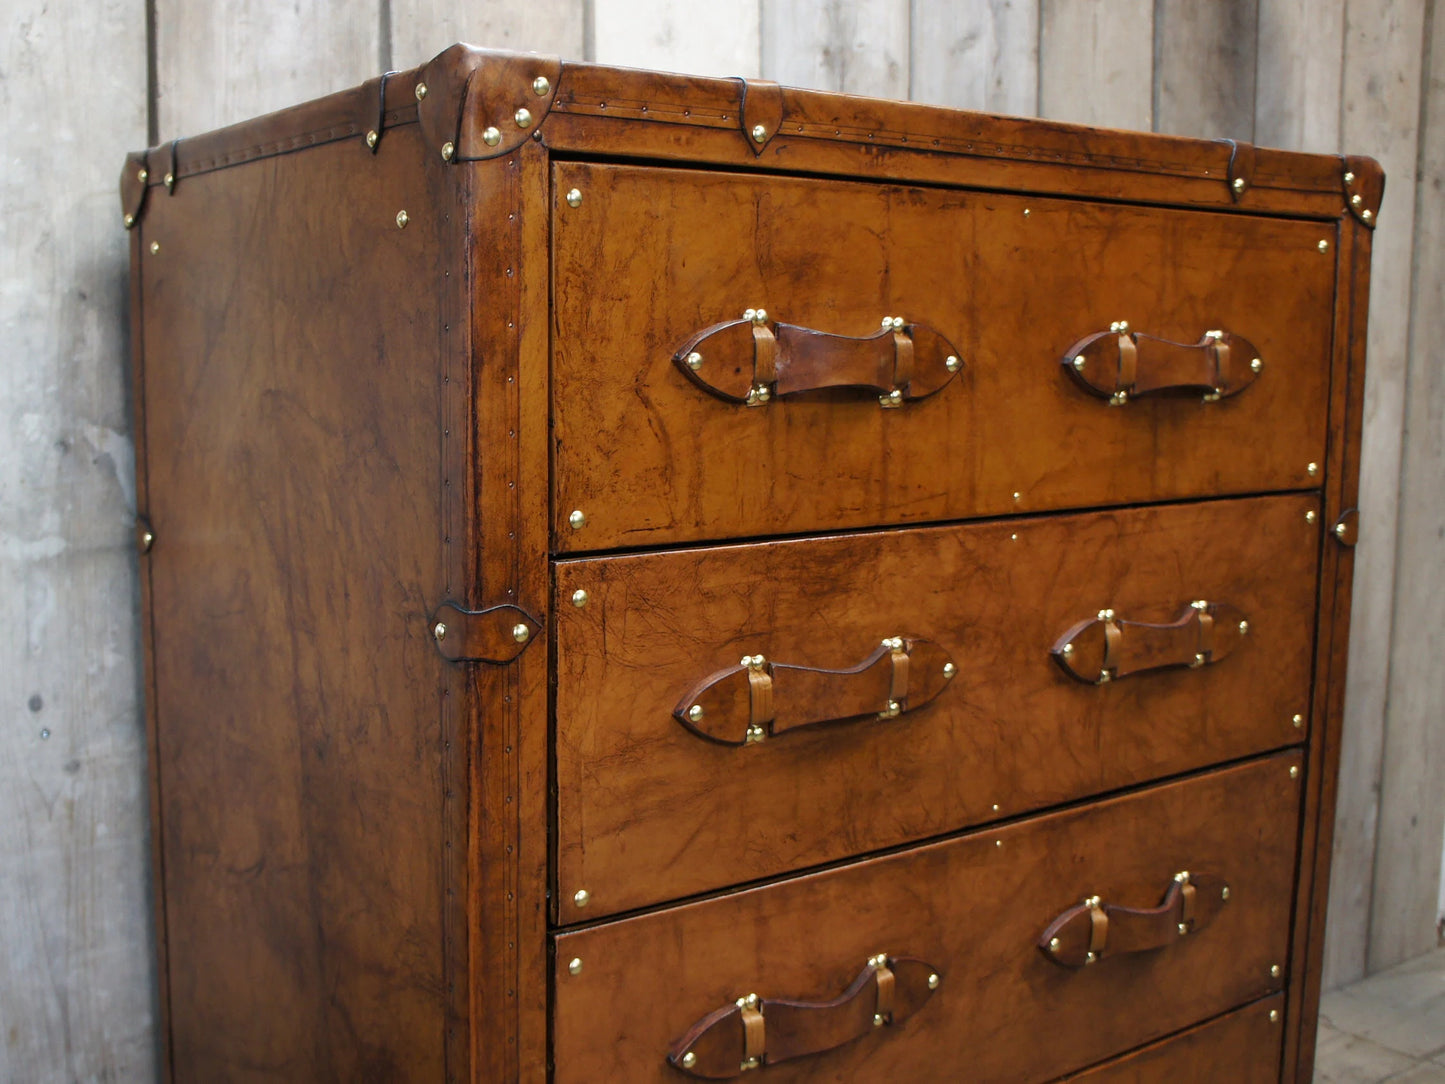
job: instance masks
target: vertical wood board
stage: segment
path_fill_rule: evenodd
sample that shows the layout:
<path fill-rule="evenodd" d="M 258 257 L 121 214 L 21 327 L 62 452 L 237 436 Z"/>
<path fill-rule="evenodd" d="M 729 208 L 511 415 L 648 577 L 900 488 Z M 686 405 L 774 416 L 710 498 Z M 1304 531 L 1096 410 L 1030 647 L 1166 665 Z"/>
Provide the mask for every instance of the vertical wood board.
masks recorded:
<path fill-rule="evenodd" d="M 698 75 L 757 77 L 761 69 L 758 0 L 710 0 L 706 3 L 685 6 L 664 0 L 593 0 L 595 60 L 612 65 L 682 71 Z"/>
<path fill-rule="evenodd" d="M 1206 138 L 1254 142 L 1255 134 L 1257 0 L 1218 0 L 1204 5 L 1194 0 L 1157 0 L 1155 12 L 1154 122 L 1156 131 Z"/>
<path fill-rule="evenodd" d="M 1345 0 L 1258 0 L 1258 29 L 1256 50 L 1255 141 L 1262 145 L 1320 153 L 1340 152 L 1340 107 Z"/>
<path fill-rule="evenodd" d="M 574 60 L 584 59 L 585 0 L 526 0 L 522 3 L 486 0 L 391 0 L 389 11 L 389 66 L 397 71 L 420 66 L 458 40 L 484 48 L 553 54 Z"/>
<path fill-rule="evenodd" d="M 1092 0 L 1040 0 L 1039 114 L 1054 119 L 1098 126 L 1149 130 L 1153 129 L 1153 91 L 1154 19 L 1153 0 L 1112 0 L 1108 4 Z"/>
<path fill-rule="evenodd" d="M 982 0 L 976 3 L 940 4 L 924 0 L 913 0 L 911 15 L 910 96 L 913 100 L 959 108 L 1017 115 L 1033 115 L 1037 109 L 1038 83 L 1038 0 Z"/>
<path fill-rule="evenodd" d="M 902 98 L 909 97 L 909 0 L 769 0 L 764 4 L 762 20 L 762 64 L 764 77 L 790 85 L 879 97 Z"/>

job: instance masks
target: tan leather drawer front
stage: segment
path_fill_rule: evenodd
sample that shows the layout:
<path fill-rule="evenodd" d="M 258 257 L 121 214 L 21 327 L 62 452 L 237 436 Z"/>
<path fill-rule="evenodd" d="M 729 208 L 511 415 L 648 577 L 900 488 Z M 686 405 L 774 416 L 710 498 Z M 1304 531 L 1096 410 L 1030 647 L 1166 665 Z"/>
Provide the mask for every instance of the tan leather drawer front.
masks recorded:
<path fill-rule="evenodd" d="M 933 994 L 920 993 L 899 967 L 898 1002 L 923 1002 L 902 1024 L 872 1028 L 836 1049 L 767 1067 L 768 1081 L 1041 1081 L 1090 1065 L 1280 989 L 1285 981 L 1301 789 L 1299 754 L 1286 753 L 1142 792 L 774 885 L 555 936 L 555 1081 L 664 1081 L 686 1079 L 664 1059 L 699 1020 L 745 996 L 824 1003 L 843 993 L 874 954 L 920 959 L 942 978 Z M 1170 936 L 1153 948 L 1105 955 L 1094 965 L 1068 969 L 1047 959 L 1037 942 L 1056 917 L 1093 895 L 1108 907 L 1155 908 L 1182 870 L 1201 882 L 1194 913 L 1211 917 L 1186 936 Z M 736 1016 L 711 1038 L 741 1046 L 741 1025 Z M 770 1050 L 789 1040 L 783 1019 L 774 1019 Z M 1124 938 L 1124 924 L 1115 916 L 1108 937 Z M 825 1032 L 816 1014 L 802 1026 Z"/>
<path fill-rule="evenodd" d="M 1285 1007 L 1283 994 L 1276 994 L 1162 1041 L 1067 1078 L 1073 1084 L 1155 1084 L 1161 1080 L 1174 1084 L 1276 1084 L 1280 1079 Z"/>
<path fill-rule="evenodd" d="M 898 186 L 569 163 L 555 166 L 554 277 L 555 538 L 558 549 L 574 551 L 777 534 L 1315 486 L 1307 465 L 1323 463 L 1336 248 L 1332 227 L 1304 221 Z M 695 333 L 756 306 L 775 320 L 834 335 L 868 336 L 888 314 L 931 328 L 961 350 L 964 368 L 936 395 L 881 410 L 876 394 L 840 389 L 750 407 L 710 396 L 671 357 Z M 1242 335 L 1257 348 L 1264 369 L 1248 388 L 1217 403 L 1198 396 L 1139 399 L 1117 408 L 1081 390 L 1059 363 L 1072 344 L 1121 320 L 1138 332 L 1190 344 L 1212 329 Z M 809 339 L 825 368 L 836 341 Z M 575 209 L 562 196 L 574 187 L 582 196 Z"/>
<path fill-rule="evenodd" d="M 1292 717 L 1307 716 L 1320 527 L 1306 519 L 1318 506 L 1310 495 L 1284 496 L 557 562 L 556 762 L 559 918 L 571 923 L 843 858 L 1303 741 Z M 927 640 L 954 661 L 956 676 L 943 684 L 920 647 L 910 687 L 942 689 L 925 705 L 879 721 L 890 694 L 887 659 L 862 676 L 778 676 L 772 705 L 778 720 L 757 744 L 727 745 L 706 739 L 673 715 L 700 681 L 754 653 L 776 663 L 838 670 L 856 666 L 892 636 Z M 1100 687 L 1072 679 L 1049 653 L 1061 635 L 1110 606 L 1121 620 L 1166 623 L 1187 612 L 1193 599 L 1233 605 L 1250 625 L 1228 656 L 1206 667 L 1136 673 Z M 749 724 L 748 682 L 743 674 L 741 701 L 710 708 L 700 726 L 741 736 Z M 1123 627 L 1127 648 L 1180 650 L 1179 641 Z M 825 719 L 862 710 L 863 717 L 776 732 L 782 721 L 808 710 Z"/>

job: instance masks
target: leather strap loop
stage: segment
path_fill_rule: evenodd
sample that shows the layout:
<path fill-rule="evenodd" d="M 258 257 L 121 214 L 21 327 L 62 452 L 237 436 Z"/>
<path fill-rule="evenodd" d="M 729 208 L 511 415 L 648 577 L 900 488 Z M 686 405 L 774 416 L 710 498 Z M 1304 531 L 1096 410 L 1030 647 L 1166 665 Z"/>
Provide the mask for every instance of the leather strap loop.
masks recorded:
<path fill-rule="evenodd" d="M 890 653 L 892 666 L 892 674 L 889 695 L 889 699 L 902 705 L 907 702 L 908 694 L 910 655 L 904 650 L 893 649 Z"/>
<path fill-rule="evenodd" d="M 1198 610 L 1199 645 L 1198 656 L 1205 662 L 1212 661 L 1214 642 L 1214 617 L 1208 608 L 1202 608 Z"/>
<path fill-rule="evenodd" d="M 771 675 L 766 669 L 756 668 L 747 670 L 750 696 L 750 726 L 757 727 L 772 722 L 775 717 L 773 702 L 773 680 Z"/>
<path fill-rule="evenodd" d="M 777 380 L 776 364 L 777 350 L 777 341 L 773 332 L 766 324 L 754 323 L 752 329 L 754 352 L 754 372 L 753 381 L 755 387 L 771 387 Z"/>
<path fill-rule="evenodd" d="M 1119 357 L 1119 371 L 1116 391 L 1132 394 L 1136 388 L 1138 349 L 1133 339 L 1129 333 L 1120 333 L 1118 337 Z"/>
<path fill-rule="evenodd" d="M 1099 669 L 1101 674 L 1108 673 L 1112 679 L 1118 667 L 1122 635 L 1122 630 L 1112 616 L 1104 621 L 1104 652 L 1102 664 Z"/>
<path fill-rule="evenodd" d="M 755 1067 L 764 1060 L 766 1051 L 766 1028 L 764 1016 L 760 1009 L 743 1005 L 740 1013 L 744 1039 L 743 1058 L 743 1068 Z"/>
<path fill-rule="evenodd" d="M 1107 911 L 1095 899 L 1089 907 L 1090 924 L 1089 955 L 1096 959 L 1104 954 L 1107 948 L 1109 920 Z"/>
<path fill-rule="evenodd" d="M 914 349 L 912 337 L 906 330 L 895 329 L 893 333 L 895 352 L 895 362 L 893 378 L 893 384 L 895 388 L 907 390 L 912 380 L 914 365 Z"/>
<path fill-rule="evenodd" d="M 877 996 L 875 1015 L 884 1023 L 891 1022 L 893 1014 L 895 995 L 895 976 L 891 969 L 885 965 L 876 966 Z"/>

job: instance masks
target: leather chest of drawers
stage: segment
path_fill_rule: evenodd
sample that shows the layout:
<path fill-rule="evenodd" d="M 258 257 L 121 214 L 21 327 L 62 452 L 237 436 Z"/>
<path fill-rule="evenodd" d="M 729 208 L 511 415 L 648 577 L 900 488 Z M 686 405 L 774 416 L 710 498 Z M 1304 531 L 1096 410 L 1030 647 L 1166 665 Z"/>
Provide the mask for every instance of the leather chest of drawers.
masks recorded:
<path fill-rule="evenodd" d="M 164 1063 L 173 1080 L 346 1080 L 765 1081 L 1308 1080 L 1312 1064 L 1352 568 L 1371 229 L 1384 186 L 1376 163 L 997 117 L 724 80 L 636 72 L 455 46 L 428 64 L 301 107 L 129 157 L 120 190 L 132 241 L 133 354 Z"/>

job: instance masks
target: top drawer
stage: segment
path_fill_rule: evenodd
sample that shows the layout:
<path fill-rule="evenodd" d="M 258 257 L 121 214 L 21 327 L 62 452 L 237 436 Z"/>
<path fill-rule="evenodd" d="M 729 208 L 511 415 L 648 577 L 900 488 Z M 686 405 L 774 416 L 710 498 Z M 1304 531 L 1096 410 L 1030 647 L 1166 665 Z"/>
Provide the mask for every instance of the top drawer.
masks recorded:
<path fill-rule="evenodd" d="M 559 551 L 581 551 L 1308 487 L 1324 452 L 1336 248 L 1333 224 L 919 187 L 560 162 L 554 172 L 554 535 Z M 708 392 L 702 381 L 733 394 L 753 382 L 756 359 L 751 327 L 725 328 L 696 346 L 703 359 L 694 374 L 673 356 L 709 326 L 739 319 L 748 308 L 766 310 L 778 381 L 767 401 L 751 406 Z M 1084 375 L 1108 391 L 1120 381 L 1121 343 L 1109 328 L 1122 319 L 1136 338 L 1131 399 L 1118 407 L 1088 390 L 1060 362 L 1091 335 Z M 899 407 L 883 408 L 875 384 L 886 388 L 910 352 L 912 380 Z M 1237 393 L 1206 402 L 1220 360 Z M 1210 330 L 1227 332 L 1227 358 L 1209 345 L 1187 349 L 1158 343 L 1198 344 Z M 906 322 L 899 334 L 878 332 L 884 315 Z M 950 352 L 962 357 L 959 372 L 946 371 Z M 1183 387 L 1148 394 L 1159 383 Z"/>

